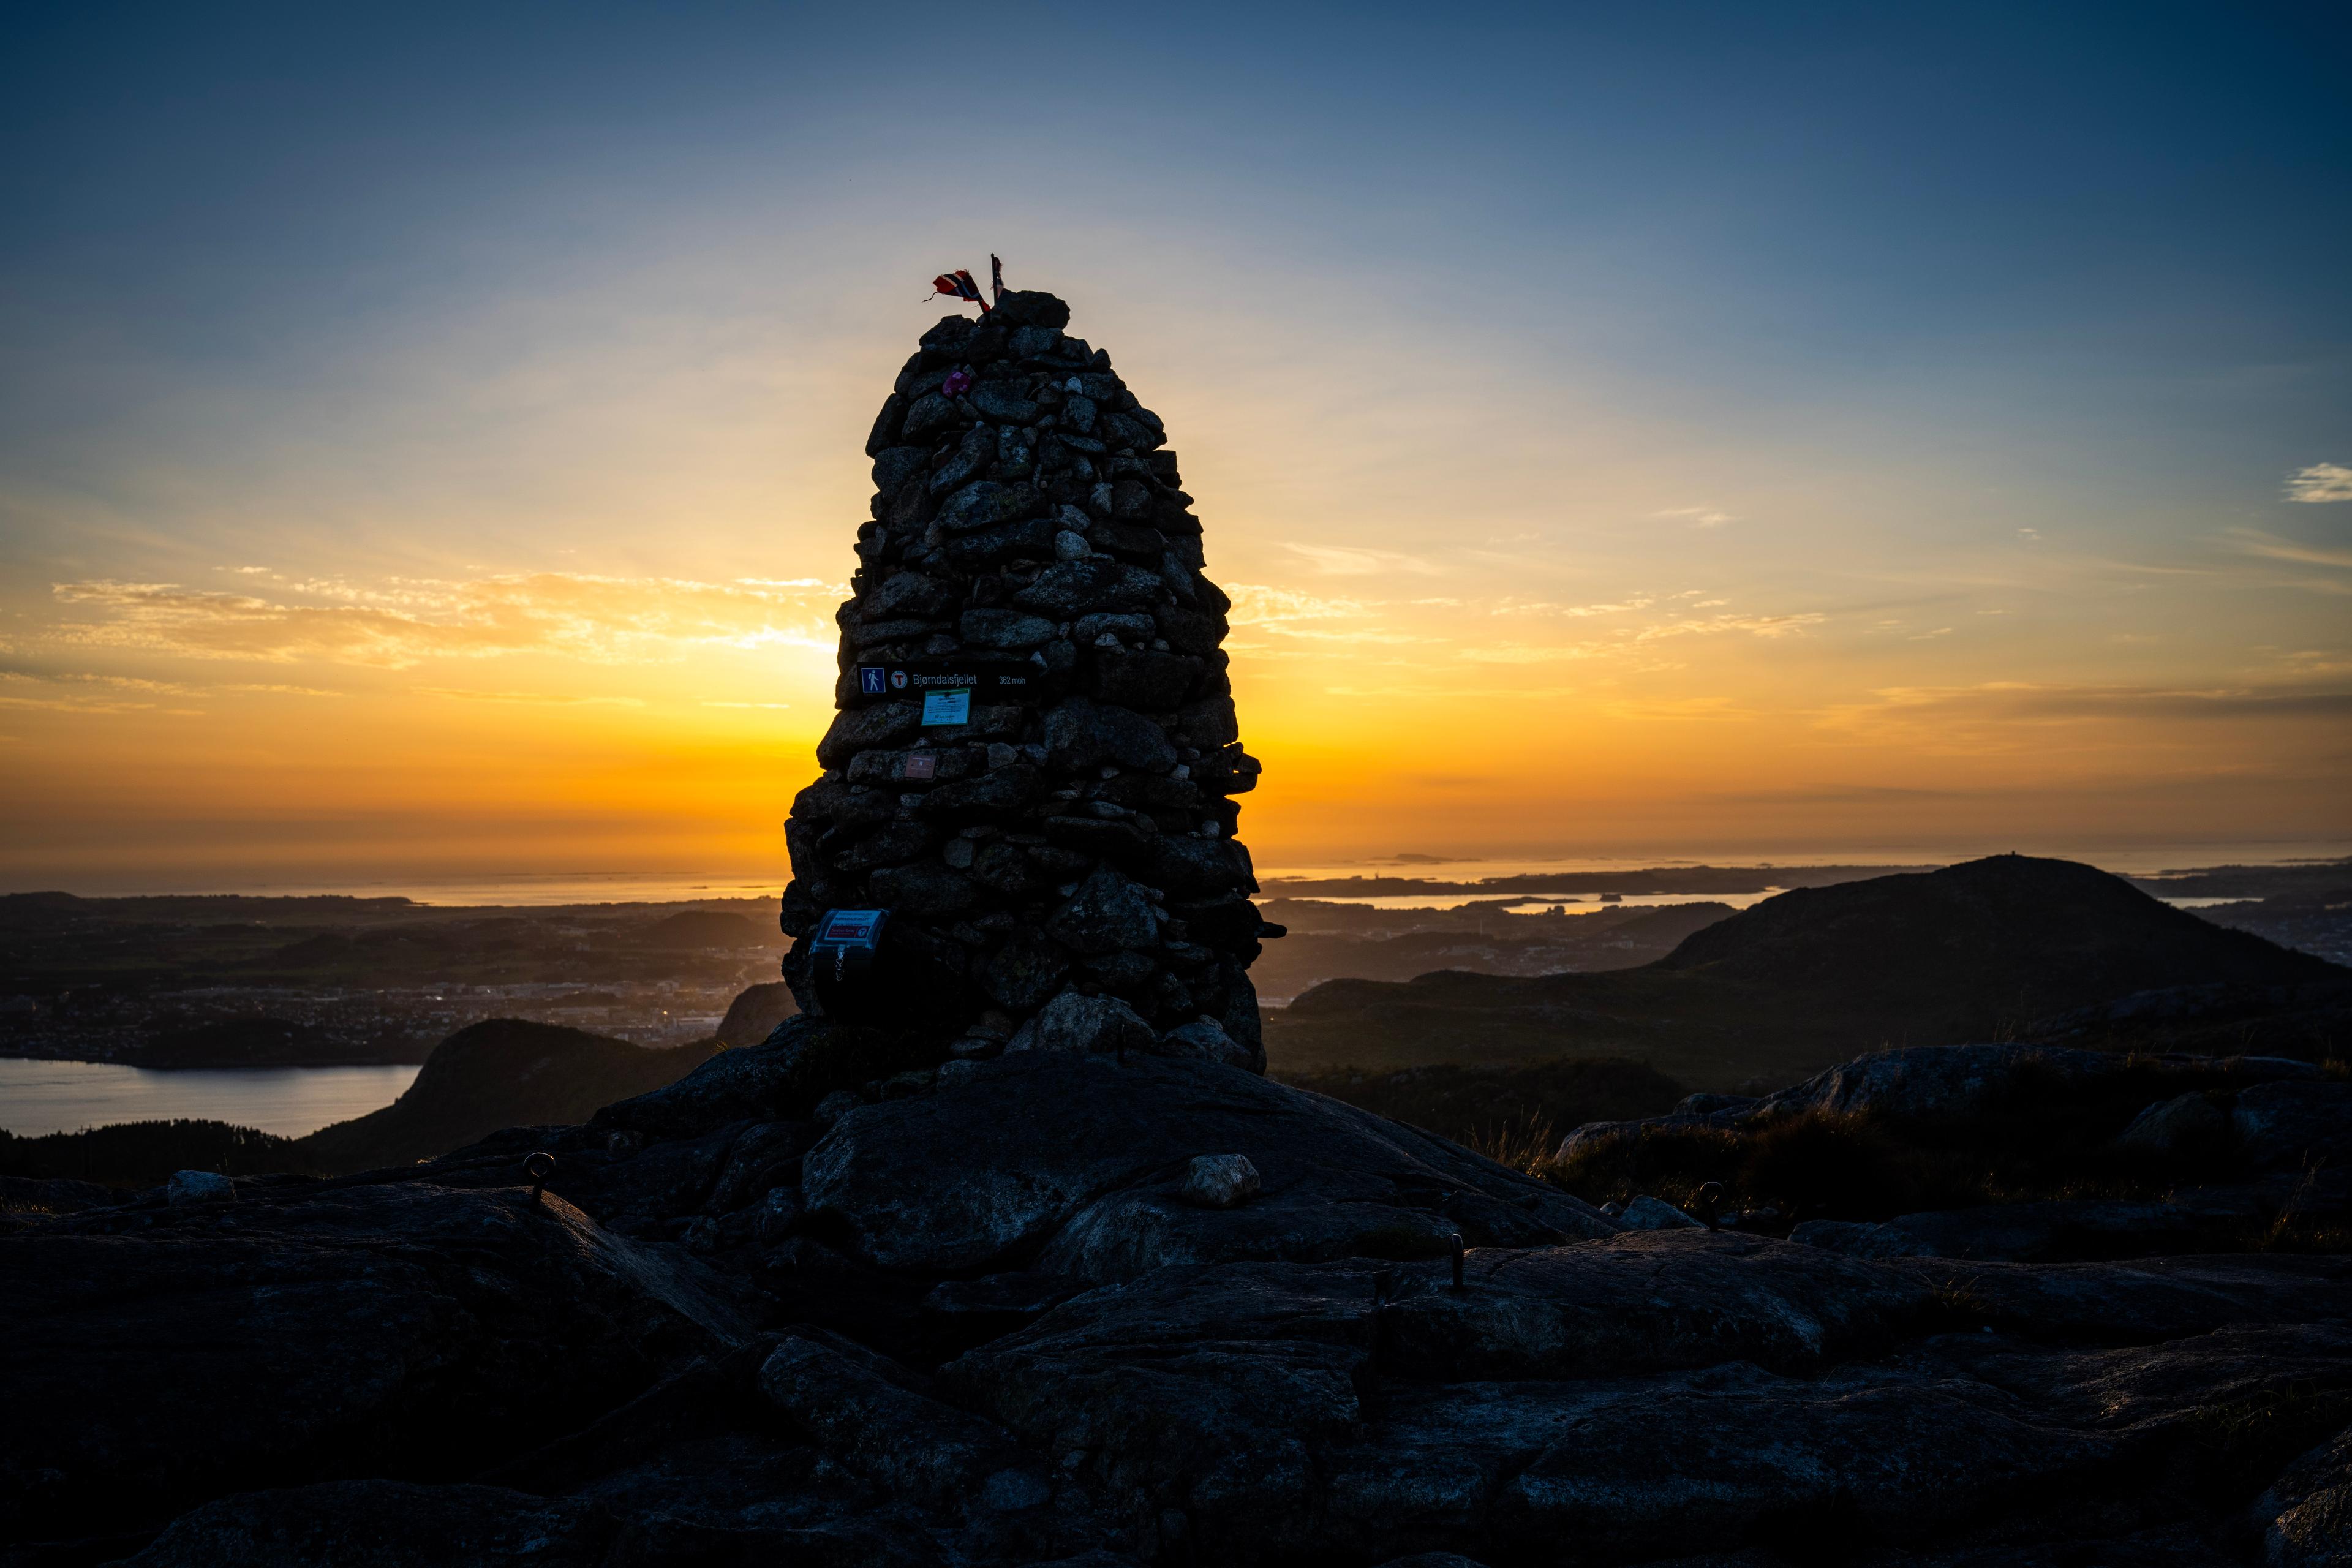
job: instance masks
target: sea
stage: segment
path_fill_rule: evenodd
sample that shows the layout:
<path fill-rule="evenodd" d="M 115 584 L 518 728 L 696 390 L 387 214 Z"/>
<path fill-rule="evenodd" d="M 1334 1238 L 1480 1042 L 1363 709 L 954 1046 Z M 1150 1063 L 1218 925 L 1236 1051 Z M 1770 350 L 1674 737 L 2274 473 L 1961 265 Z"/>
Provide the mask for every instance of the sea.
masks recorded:
<path fill-rule="evenodd" d="M 1731 846 L 1695 853 L 1688 845 L 1611 855 L 1534 854 L 1465 857 L 1407 853 L 1354 857 L 1255 858 L 1261 880 L 1385 876 L 1457 880 L 1554 873 L 1583 873 L 1700 865 L 1723 867 L 1946 865 L 1985 855 L 2010 852 L 2082 861 L 2118 874 L 2141 876 L 2225 865 L 2270 866 L 2352 858 L 2352 840 L 2220 840 L 2116 844 L 2023 843 Z M 71 890 L 91 897 L 220 894 L 262 897 L 401 897 L 425 905 L 509 908 L 779 899 L 790 874 L 780 867 L 749 876 L 742 870 L 612 870 L 165 883 L 145 880 L 74 886 Z M 1349 900 L 1388 907 L 1439 907 L 1468 901 L 1475 894 Z M 1693 898 L 1670 895 L 1625 902 L 1685 902 Z"/>
<path fill-rule="evenodd" d="M 25 1138 L 121 1122 L 184 1119 L 221 1121 L 292 1138 L 378 1110 L 404 1092 L 420 1070 L 415 1065 L 271 1068 L 156 1070 L 103 1063 L 0 1058 L 0 1129 Z"/>

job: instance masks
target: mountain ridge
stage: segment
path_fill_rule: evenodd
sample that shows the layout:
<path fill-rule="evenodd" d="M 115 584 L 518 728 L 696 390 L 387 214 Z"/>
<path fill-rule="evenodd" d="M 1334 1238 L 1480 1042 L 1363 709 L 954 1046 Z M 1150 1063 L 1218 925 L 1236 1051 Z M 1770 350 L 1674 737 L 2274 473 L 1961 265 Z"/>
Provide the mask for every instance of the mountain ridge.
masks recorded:
<path fill-rule="evenodd" d="M 1339 980 L 1313 988 L 1267 1021 L 1270 1059 L 1286 1071 L 1331 1065 L 1400 1066 L 1442 1061 L 1517 1061 L 1568 1055 L 1627 1054 L 1685 1082 L 1723 1089 L 1758 1078 L 1789 1079 L 1864 1049 L 2012 1036 L 2034 1020 L 2183 984 L 2352 985 L 2352 971 L 2171 908 L 2110 874 L 2072 862 L 2002 855 L 1948 868 L 1786 892 L 1690 935 L 1663 960 L 1632 970 L 1520 978 L 1439 971 L 1402 982 Z"/>

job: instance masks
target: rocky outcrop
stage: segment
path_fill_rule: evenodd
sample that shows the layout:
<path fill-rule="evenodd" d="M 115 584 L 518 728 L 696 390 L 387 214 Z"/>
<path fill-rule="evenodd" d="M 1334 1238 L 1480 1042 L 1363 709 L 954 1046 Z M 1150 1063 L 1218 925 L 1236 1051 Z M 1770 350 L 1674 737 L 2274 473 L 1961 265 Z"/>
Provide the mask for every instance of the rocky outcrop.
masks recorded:
<path fill-rule="evenodd" d="M 2057 1262 L 2231 1250 L 2265 1215 L 2255 1194 L 2197 1194 L 2188 1202 L 2045 1200 L 1906 1215 L 1880 1224 L 1832 1220 L 1807 1221 L 1793 1227 L 1790 1240 L 1864 1257 L 1921 1256 L 2019 1262 Z"/>
<path fill-rule="evenodd" d="M 2236 1097 L 2231 1116 L 2232 1125 L 2249 1153 L 2261 1163 L 2274 1168 L 2294 1168 L 2305 1163 L 2335 1166 L 2352 1162 L 2352 1082 L 2291 1079 L 2258 1084 Z"/>
<path fill-rule="evenodd" d="M 2284 1082 L 2306 1082 L 2319 1079 L 2322 1070 L 2309 1062 L 2277 1058 L 2136 1058 L 2041 1045 L 1985 1044 L 1916 1047 L 1872 1053 L 1756 1101 L 1713 1113 L 1734 1122 L 1811 1110 L 1875 1114 L 1912 1121 L 1963 1121 L 2025 1100 L 2059 1094 L 2079 1097 L 2116 1085 L 2137 1100 L 2150 1083 L 2168 1079 L 2230 1091 Z"/>
<path fill-rule="evenodd" d="M 2055 1263 L 2233 1251 L 2260 1245 L 2332 1246 L 2352 1211 L 2352 1093 L 2315 1064 L 2284 1058 L 2114 1055 L 2028 1044 L 1982 1044 L 1873 1053 L 1768 1097 L 1691 1095 L 1667 1115 L 1580 1127 L 1560 1143 L 1560 1167 L 1603 1186 L 1668 1174 L 1686 1192 L 1710 1178 L 1738 1185 L 1757 1173 L 1817 1163 L 1789 1239 L 1864 1258 L 1932 1257 L 1988 1261 Z M 1630 1226 L 1695 1222 L 1647 1193 L 1606 1210 Z M 2122 1190 L 2116 1196 L 2034 1196 L 2034 1190 L 2073 1193 Z M 1899 1206 L 1904 1192 L 1945 1201 Z M 1725 1224 L 1771 1221 L 1727 1212 Z"/>
<path fill-rule="evenodd" d="M 784 972 L 804 1008 L 822 1012 L 808 942 L 827 908 L 887 909 L 880 961 L 890 978 L 861 1001 L 862 1021 L 918 1030 L 938 1056 L 990 1057 L 1003 1049 L 1161 1050 L 1263 1068 L 1256 1002 L 1246 971 L 1265 934 L 1235 797 L 1254 787 L 1259 766 L 1241 747 L 1223 651 L 1228 598 L 1205 576 L 1202 533 L 1160 420 L 1113 374 L 1108 353 L 1066 333 L 1069 308 L 1047 293 L 1009 293 L 980 321 L 949 317 L 925 334 L 877 419 L 868 447 L 877 488 L 841 624 L 839 716 L 817 749 L 824 775 L 794 800 L 786 833 L 794 872 L 781 922 L 796 941 Z"/>
<path fill-rule="evenodd" d="M 1432 1136 L 1218 1064 L 1136 1057 L 1128 1061 L 1041 1053 L 959 1067 L 935 1093 L 865 1107 L 846 1114 L 804 1162 L 803 1187 L 814 1220 L 830 1228 L 851 1255 L 882 1268 L 940 1273 L 1029 1267 L 1099 1282 L 1131 1279 L 1162 1267 L 1227 1259 L 1437 1255 L 1460 1233 L 1470 1245 L 1532 1245 L 1609 1234 L 1616 1227 L 1583 1203 Z M 1185 1199 L 1194 1157 L 1241 1154 L 1260 1175 L 1259 1195 L 1230 1207 L 1204 1207 Z M 1056 1106 L 1055 1134 L 1041 1139 L 1036 1108 Z"/>
<path fill-rule="evenodd" d="M 352 1183 L 240 1178 L 227 1194 L 24 1215 L 0 1239 L 6 1535 L 58 1560 L 292 1564 L 454 1561 L 656 1565 L 718 1563 L 1378 1564 L 1428 1552 L 1489 1564 L 1554 1560 L 1564 1540 L 1594 1564 L 1819 1554 L 1886 1567 L 2013 1561 L 2325 1562 L 2342 1536 L 2342 1429 L 2352 1417 L 2352 1258 L 2211 1251 L 2215 1232 L 2158 1229 L 2181 1253 L 2114 1261 L 2010 1261 L 1950 1237 L 2046 1234 L 2054 1222 L 2021 1205 L 1780 1237 L 1697 1222 L 1640 1230 L 1433 1136 L 1212 1059 L 1041 1050 L 893 1071 L 824 1095 L 793 1066 L 814 1051 L 842 1070 L 873 1037 L 795 1019 L 785 1035 L 577 1128 L 519 1129 L 425 1166 Z M 1827 1082 L 1885 1093 L 1999 1078 L 1983 1053 L 1853 1068 Z M 2256 1109 L 2333 1082 L 2217 1060 L 2165 1071 L 2246 1085 Z M 2331 1096 L 2308 1092 L 2261 1125 L 2335 1137 Z M 535 1151 L 557 1162 L 537 1203 L 522 1167 Z M 1690 1105 L 1686 1121 L 1754 1108 Z"/>
<path fill-rule="evenodd" d="M 68 1215 L 8 1237 L 0 1251 L 0 1380 L 11 1415 L 0 1436 L 0 1529 L 11 1539 L 90 1531 L 89 1521 L 158 1520 L 214 1492 L 344 1474 L 461 1475 L 580 1424 L 683 1361 L 728 1342 L 744 1329 L 727 1295 L 692 1258 L 649 1254 L 553 1196 L 533 1205 L 526 1191 L 467 1192 L 410 1181 L 337 1188 L 241 1183 L 235 1201 L 189 1205 L 150 1199 Z"/>
<path fill-rule="evenodd" d="M 782 1022 L 799 1009 L 786 984 L 777 982 L 749 986 L 734 998 L 715 1034 L 723 1046 L 733 1050 L 761 1044 Z"/>
<path fill-rule="evenodd" d="M 2257 1500 L 2252 1511 L 2255 1524 L 2262 1530 L 2265 1562 L 2273 1568 L 2342 1568 L 2352 1563 L 2352 1427 L 2348 1427 L 2299 1459 Z"/>
<path fill-rule="evenodd" d="M 2209 1119 L 2182 1102 L 2194 1099 L 2210 1107 L 2247 1096 L 2239 1131 L 2255 1136 L 2271 1118 L 2295 1120 L 2281 1146 L 2319 1135 L 2344 1113 L 2337 1103 L 2345 1086 L 2325 1081 L 2321 1067 L 2300 1059 L 2263 1057 L 2127 1056 L 2029 1043 L 1990 1043 L 1914 1047 L 1874 1052 L 1822 1071 L 1790 1088 L 1759 1097 L 1705 1093 L 1689 1096 L 1665 1116 L 1585 1124 L 1563 1139 L 1563 1152 L 1609 1140 L 1692 1128 L 1755 1131 L 1807 1112 L 1870 1116 L 1916 1127 L 1965 1126 L 1996 1117 L 2053 1113 L 2075 1122 L 2098 1124 L 2098 1133 L 2168 1149 L 2198 1125 L 2218 1132 L 2222 1113 Z"/>

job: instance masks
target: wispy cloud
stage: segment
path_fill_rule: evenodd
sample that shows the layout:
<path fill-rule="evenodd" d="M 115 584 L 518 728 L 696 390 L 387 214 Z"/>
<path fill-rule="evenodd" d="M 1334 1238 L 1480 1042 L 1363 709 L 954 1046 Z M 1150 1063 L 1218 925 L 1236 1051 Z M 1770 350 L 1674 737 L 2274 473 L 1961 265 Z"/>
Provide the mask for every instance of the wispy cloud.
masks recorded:
<path fill-rule="evenodd" d="M 1348 617 L 1364 615 L 1371 606 L 1365 602 L 1347 597 L 1318 595 L 1300 590 L 1255 584 L 1229 584 L 1225 589 L 1234 605 L 1234 620 L 1314 619 Z"/>
<path fill-rule="evenodd" d="M 1545 646 L 1518 643 L 1497 643 L 1472 646 L 1461 649 L 1458 656 L 1463 661 L 1475 664 L 1510 665 L 1528 665 L 1589 659 L 1611 651 L 1605 645 L 1589 643 Z"/>
<path fill-rule="evenodd" d="M 1746 716 L 1729 698 L 1719 696 L 1694 696 L 1685 698 L 1620 699 L 1601 703 L 1601 711 L 1612 718 L 1656 721 L 1712 721 Z"/>
<path fill-rule="evenodd" d="M 1349 597 L 1321 595 L 1299 590 L 1260 584 L 1236 584 L 1226 589 L 1233 605 L 1230 617 L 1236 636 L 1259 633 L 1318 640 L 1353 639 L 1365 636 L 1374 626 L 1381 606 Z"/>
<path fill-rule="evenodd" d="M 1659 510 L 1652 515 L 1664 519 L 1684 520 L 1695 527 L 1708 528 L 1718 527 L 1738 520 L 1735 515 L 1711 507 L 1685 507 Z"/>
<path fill-rule="evenodd" d="M 1527 601 L 1507 598 L 1488 607 L 1488 614 L 1500 616 L 1551 616 L 1574 619 L 1642 611 L 1657 602 L 1652 595 L 1637 594 L 1622 600 L 1567 605 L 1548 602 Z"/>
<path fill-rule="evenodd" d="M 829 610 L 837 589 L 816 581 L 638 579 L 561 574 L 538 574 L 444 582 L 391 579 L 370 584 L 327 579 L 288 583 L 268 595 L 188 588 L 176 584 L 95 580 L 54 584 L 53 598 L 79 616 L 58 628 L 55 640 L 67 645 L 138 649 L 193 658 L 284 664 L 309 661 L 400 669 L 441 658 L 479 658 L 525 653 L 554 653 L 594 662 L 656 662 L 676 658 L 695 647 L 835 646 Z"/>
<path fill-rule="evenodd" d="M 2268 559 L 2352 569 L 2352 550 L 2308 545 L 2256 530 L 2233 530 L 2233 535 L 2244 552 Z"/>
<path fill-rule="evenodd" d="M 1306 559 L 1324 574 L 1338 576 L 1375 576 L 1399 574 L 1434 574 L 1439 569 L 1423 558 L 1401 552 L 1360 547 L 1314 545 L 1286 542 L 1283 547 Z"/>
<path fill-rule="evenodd" d="M 72 713 L 163 712 L 184 716 L 198 710 L 169 705 L 163 699 L 186 699 L 194 695 L 191 689 L 173 683 L 94 673 L 0 670 L 0 709 Z"/>
<path fill-rule="evenodd" d="M 635 697 L 613 695 L 572 695 L 509 690 L 495 690 L 453 688 L 421 687 L 413 689 L 417 695 L 467 700 L 541 706 L 604 706 L 641 708 L 646 705 L 644 700 Z"/>
<path fill-rule="evenodd" d="M 2352 468 L 2323 461 L 2300 469 L 2286 480 L 2284 498 L 2288 501 L 2307 504 L 2352 501 Z"/>
<path fill-rule="evenodd" d="M 2352 717 L 2352 691 L 2301 689 L 2276 685 L 2197 689 L 1990 682 L 1961 687 L 1896 687 L 1879 689 L 1868 701 L 1834 707 L 1820 716 L 1825 728 L 1865 731 L 1898 731 L 1932 743 L 1932 749 L 2013 750 L 2042 744 L 2050 726 L 2077 726 L 2085 721 L 2173 723 L 2184 721 L 2338 721 Z"/>
<path fill-rule="evenodd" d="M 1692 616 L 1646 626 L 1634 635 L 1634 640 L 1643 642 L 1686 636 L 1711 636 L 1741 633 L 1772 639 L 1799 634 L 1828 619 L 1822 613 L 1811 611 L 1774 616 L 1719 614 L 1712 616 Z"/>

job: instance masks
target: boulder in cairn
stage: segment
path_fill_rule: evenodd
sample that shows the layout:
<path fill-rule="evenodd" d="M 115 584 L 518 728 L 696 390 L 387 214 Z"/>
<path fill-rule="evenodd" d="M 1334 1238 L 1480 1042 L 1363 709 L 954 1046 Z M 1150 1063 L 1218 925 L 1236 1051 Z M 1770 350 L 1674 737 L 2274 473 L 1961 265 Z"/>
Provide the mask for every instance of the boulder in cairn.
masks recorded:
<path fill-rule="evenodd" d="M 1160 422 L 1113 373 L 1108 354 L 1067 333 L 1069 307 L 1048 293 L 1008 292 L 977 320 L 950 316 L 924 335 L 878 415 L 867 445 L 876 488 L 840 625 L 838 716 L 817 748 L 823 775 L 794 800 L 786 831 L 793 874 L 780 921 L 795 942 L 782 968 L 803 1009 L 895 1037 L 891 1062 L 1043 1049 L 1206 1057 L 1262 1072 L 1264 1056 L 1249 965 L 1276 928 L 1260 921 L 1237 804 L 1260 772 L 1241 743 L 1223 644 L 1230 601 L 1205 574 L 1202 533 Z M 887 910 L 854 978 L 819 925 L 840 910 Z"/>
<path fill-rule="evenodd" d="M 1222 1209 L 1233 1207 L 1261 1191 L 1261 1179 L 1255 1166 L 1244 1154 L 1202 1155 L 1190 1162 L 1182 1194 L 1184 1201 L 1199 1206 Z"/>

